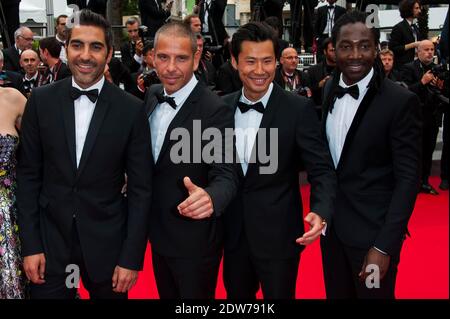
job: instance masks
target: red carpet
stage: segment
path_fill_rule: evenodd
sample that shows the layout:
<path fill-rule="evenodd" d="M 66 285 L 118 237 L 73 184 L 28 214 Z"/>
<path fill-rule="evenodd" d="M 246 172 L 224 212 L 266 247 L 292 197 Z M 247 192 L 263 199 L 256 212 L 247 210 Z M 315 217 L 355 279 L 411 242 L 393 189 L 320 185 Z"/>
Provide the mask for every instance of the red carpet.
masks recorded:
<path fill-rule="evenodd" d="M 416 203 L 415 209 L 409 224 L 409 229 L 412 237 L 407 239 L 403 247 L 397 281 L 396 296 L 400 299 L 449 299 L 449 191 L 441 191 L 439 196 L 420 194 Z M 317 240 L 315 243 L 305 249 L 302 253 L 297 284 L 296 297 L 300 299 L 320 299 L 325 298 L 325 294 L 322 271 L 320 246 Z M 152 269 L 150 246 L 146 253 L 145 266 L 135 287 L 129 292 L 129 297 L 135 299 L 156 299 L 158 295 Z M 217 299 L 225 299 L 226 295 L 221 276 L 222 272 L 220 271 L 216 295 Z M 306 211 L 309 204 L 309 187 L 302 187 L 301 191 Z M 80 289 L 81 297 L 86 299 L 88 295 L 84 289 Z M 437 188 L 439 178 L 432 178 L 431 183 Z M 262 297 L 261 292 L 258 297 Z"/>

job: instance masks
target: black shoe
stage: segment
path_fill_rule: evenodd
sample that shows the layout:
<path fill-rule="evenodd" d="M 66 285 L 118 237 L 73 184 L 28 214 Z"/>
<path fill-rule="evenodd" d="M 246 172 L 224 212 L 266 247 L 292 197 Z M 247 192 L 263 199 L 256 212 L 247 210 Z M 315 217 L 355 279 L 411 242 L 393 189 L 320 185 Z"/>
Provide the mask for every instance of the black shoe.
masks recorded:
<path fill-rule="evenodd" d="M 439 187 L 442 190 L 449 190 L 449 181 L 446 179 L 442 179 L 440 184 Z"/>
<path fill-rule="evenodd" d="M 433 195 L 439 195 L 438 191 L 433 188 L 430 184 L 422 184 L 420 190 L 421 193 L 425 193 Z"/>

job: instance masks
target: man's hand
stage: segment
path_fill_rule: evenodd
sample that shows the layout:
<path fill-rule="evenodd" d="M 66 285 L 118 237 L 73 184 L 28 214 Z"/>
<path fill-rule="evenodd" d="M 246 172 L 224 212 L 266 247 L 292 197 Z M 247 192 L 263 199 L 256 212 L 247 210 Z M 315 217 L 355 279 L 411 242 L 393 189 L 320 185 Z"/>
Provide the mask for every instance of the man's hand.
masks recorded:
<path fill-rule="evenodd" d="M 313 212 L 310 212 L 304 219 L 310 226 L 311 227 L 309 231 L 303 234 L 303 236 L 298 238 L 295 242 L 302 245 L 308 245 L 315 241 L 320 235 L 325 225 L 323 219 L 317 214 Z"/>
<path fill-rule="evenodd" d="M 435 79 L 435 76 L 433 74 L 431 70 L 427 71 L 422 77 L 421 82 L 423 85 L 426 85 L 432 81 L 436 80 Z"/>
<path fill-rule="evenodd" d="M 109 69 L 109 65 L 107 64 L 105 64 L 104 73 L 105 78 L 108 82 L 113 83 L 113 80 Z"/>
<path fill-rule="evenodd" d="M 140 74 L 137 79 L 137 85 L 138 89 L 142 92 L 145 92 L 146 90 L 145 83 L 143 78 L 143 74 Z"/>
<path fill-rule="evenodd" d="M 213 212 L 213 205 L 212 200 L 208 193 L 204 189 L 193 184 L 189 177 L 185 177 L 183 180 L 185 186 L 190 196 L 177 207 L 180 214 L 186 217 L 194 219 L 202 219 L 207 218 L 211 216 Z"/>
<path fill-rule="evenodd" d="M 326 77 L 321 80 L 318 84 L 319 88 L 322 88 L 325 84 L 326 82 L 330 77 L 328 74 Z"/>
<path fill-rule="evenodd" d="M 131 289 L 136 283 L 138 276 L 138 271 L 126 269 L 116 265 L 112 279 L 112 283 L 113 291 L 117 293 L 125 293 Z"/>
<path fill-rule="evenodd" d="M 138 40 L 137 42 L 136 40 L 135 48 L 135 52 L 137 56 L 141 57 L 142 55 L 144 45 L 142 41 L 143 40 Z"/>
<path fill-rule="evenodd" d="M 386 274 L 389 267 L 390 261 L 390 257 L 389 255 L 385 255 L 380 252 L 374 248 L 371 248 L 366 255 L 362 268 L 359 274 L 360 281 L 363 282 L 366 280 L 367 276 L 371 274 L 370 272 L 366 272 L 366 269 L 367 265 L 377 265 L 379 269 L 380 276 L 380 280 L 384 278 Z"/>
<path fill-rule="evenodd" d="M 44 277 L 45 271 L 45 266 L 46 262 L 45 255 L 42 253 L 37 254 L 24 257 L 24 265 L 23 265 L 25 273 L 28 279 L 35 284 L 41 284 L 45 283 Z"/>

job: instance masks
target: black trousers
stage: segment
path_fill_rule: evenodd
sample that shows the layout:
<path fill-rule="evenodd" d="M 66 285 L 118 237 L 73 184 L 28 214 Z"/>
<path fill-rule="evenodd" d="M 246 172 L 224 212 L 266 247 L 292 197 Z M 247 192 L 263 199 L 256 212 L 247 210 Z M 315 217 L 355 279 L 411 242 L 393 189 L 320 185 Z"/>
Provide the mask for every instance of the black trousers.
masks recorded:
<path fill-rule="evenodd" d="M 207 257 L 191 258 L 176 258 L 163 256 L 152 250 L 153 269 L 160 299 L 214 299 L 220 262 L 222 255 L 221 250 Z"/>
<path fill-rule="evenodd" d="M 443 145 L 441 159 L 441 179 L 449 179 L 448 170 L 449 172 L 450 160 L 449 156 L 450 146 L 450 110 L 448 110 L 444 113 L 443 130 Z"/>
<path fill-rule="evenodd" d="M 75 219 L 74 220 L 72 231 L 72 246 L 70 264 L 78 266 L 79 270 L 84 286 L 88 291 L 91 299 L 127 299 L 128 295 L 127 293 L 117 293 L 112 290 L 112 273 L 111 276 L 111 280 L 104 282 L 95 282 L 90 279 L 86 269 L 81 248 Z M 66 283 L 69 274 L 53 275 L 49 275 L 45 274 L 45 283 L 41 285 L 30 283 L 30 295 L 31 299 L 75 299 L 77 295 L 77 289 L 68 287 Z M 74 281 L 68 280 L 69 284 Z"/>
<path fill-rule="evenodd" d="M 386 275 L 380 282 L 379 288 L 368 288 L 365 282 L 360 282 L 358 275 L 362 268 L 364 260 L 368 250 L 351 247 L 344 245 L 339 239 L 332 228 L 327 231 L 326 236 L 321 236 L 321 244 L 323 264 L 324 277 L 327 299 L 395 299 L 395 287 L 398 263 L 399 263 L 399 256 L 391 256 L 389 268 Z"/>
<path fill-rule="evenodd" d="M 436 146 L 438 131 L 439 133 L 439 122 L 433 114 L 428 111 L 424 110 L 423 113 L 423 126 L 422 145 L 423 149 L 422 166 L 422 182 L 426 184 L 431 174 L 432 160 L 433 153 Z"/>
<path fill-rule="evenodd" d="M 225 250 L 224 254 L 223 273 L 223 277 L 228 299 L 256 299 L 256 294 L 260 286 L 265 299 L 295 299 L 296 284 L 300 257 L 300 253 L 296 257 L 285 259 L 268 259 L 258 258 L 251 254 L 246 236 L 243 234 L 236 249 L 229 251 Z"/>

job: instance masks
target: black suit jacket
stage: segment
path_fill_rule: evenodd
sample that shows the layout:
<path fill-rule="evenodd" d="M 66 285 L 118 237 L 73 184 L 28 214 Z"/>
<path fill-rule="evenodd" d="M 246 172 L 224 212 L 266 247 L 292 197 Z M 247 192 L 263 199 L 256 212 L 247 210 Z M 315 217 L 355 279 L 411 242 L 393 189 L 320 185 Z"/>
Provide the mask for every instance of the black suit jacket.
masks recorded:
<path fill-rule="evenodd" d="M 389 43 L 389 47 L 394 53 L 395 58 L 394 61 L 394 66 L 398 69 L 403 65 L 410 62 L 414 62 L 415 53 L 415 49 L 405 50 L 405 45 L 409 43 L 414 42 L 415 40 L 411 27 L 406 19 L 405 19 L 393 27 L 390 37 Z M 418 37 L 418 41 L 423 40 L 419 32 Z"/>
<path fill-rule="evenodd" d="M 22 82 L 23 75 L 20 73 L 15 72 L 6 70 L 4 72 L 9 82 L 11 82 L 4 86 L 6 86 L 14 88 L 20 91 L 22 90 L 22 86 L 23 80 Z"/>
<path fill-rule="evenodd" d="M 328 6 L 326 5 L 317 9 L 317 13 L 315 21 L 314 28 L 315 37 L 322 37 L 327 24 L 328 18 Z M 334 25 L 338 19 L 343 15 L 346 13 L 346 9 L 340 6 L 336 5 L 335 4 L 334 15 Z"/>
<path fill-rule="evenodd" d="M 90 0 L 88 5 L 86 5 L 86 0 L 67 0 L 67 4 L 76 4 L 80 9 L 84 9 L 86 8 L 100 14 L 105 15 L 106 11 L 107 3 L 108 0 Z"/>
<path fill-rule="evenodd" d="M 72 239 L 71 232 L 74 221 L 77 227 L 83 256 L 90 279 L 95 282 L 110 280 L 116 265 L 129 269 L 138 270 L 142 269 L 147 240 L 148 223 L 151 195 L 151 150 L 149 144 L 149 130 L 141 102 L 106 81 L 99 96 L 92 118 L 78 169 L 76 165 L 74 102 L 70 97 L 71 78 L 34 89 L 28 102 L 23 116 L 17 175 L 18 182 L 17 199 L 22 250 L 23 257 L 44 252 L 46 259 L 46 274 L 64 274 L 70 257 Z M 125 172 L 128 177 L 127 198 L 121 194 Z"/>
<path fill-rule="evenodd" d="M 134 47 L 133 47 L 131 42 L 127 41 L 128 42 L 123 43 L 120 49 L 121 53 L 121 60 L 124 65 L 129 69 L 130 73 L 134 73 L 138 71 L 141 65 L 134 59 L 135 51 Z"/>
<path fill-rule="evenodd" d="M 373 246 L 393 256 L 399 254 L 407 229 L 407 224 L 413 210 L 419 183 L 421 151 L 421 113 L 417 96 L 406 89 L 388 79 L 384 79 L 377 83 L 373 78 L 369 88 L 359 107 L 347 134 L 339 162 L 336 169 L 338 183 L 333 226 L 339 239 L 347 246 L 368 249 Z M 329 114 L 329 105 L 325 105 L 323 119 L 323 130 L 326 131 L 326 124 Z M 326 102 L 328 94 L 332 94 L 334 82 L 330 79 L 326 86 L 325 92 Z"/>
<path fill-rule="evenodd" d="M 6 70 L 17 72 L 21 72 L 20 59 L 19 51 L 16 49 L 14 45 L 12 45 L 12 46 L 8 48 L 3 50 L 4 60 L 4 65 L 3 69 Z"/>
<path fill-rule="evenodd" d="M 218 38 L 213 40 L 217 41 L 217 45 L 223 45 L 225 40 L 228 36 L 227 32 L 223 23 L 223 18 L 225 10 L 227 4 L 227 0 L 213 0 L 210 5 L 208 14 L 209 26 L 209 33 L 213 34 L 212 33 L 212 25 L 214 25 L 217 37 Z M 199 14 L 200 19 L 203 27 L 204 20 L 205 16 L 205 10 L 204 6 L 203 1 L 200 1 L 199 4 L 200 9 Z"/>
<path fill-rule="evenodd" d="M 312 103 L 307 99 L 285 91 L 275 83 L 259 128 L 273 128 L 278 130 L 278 137 L 275 141 L 278 145 L 278 166 L 274 174 L 261 174 L 260 168 L 268 164 L 262 164 L 257 158 L 256 163 L 250 163 L 246 175 L 243 175 L 240 163 L 236 166 L 240 179 L 240 187 L 237 195 L 224 214 L 226 228 L 225 249 L 233 250 L 238 243 L 240 236 L 245 232 L 252 255 L 261 258 L 275 258 L 279 259 L 292 257 L 299 253 L 303 247 L 294 241 L 304 233 L 302 201 L 299 191 L 299 171 L 301 166 L 306 167 L 312 190 L 310 200 L 311 210 L 331 222 L 336 181 L 330 155 L 321 135 L 320 125 Z M 242 92 L 238 91 L 223 97 L 234 113 Z M 267 154 L 271 144 L 269 131 L 266 135 Z"/>
<path fill-rule="evenodd" d="M 149 237 L 152 245 L 152 249 L 164 256 L 183 258 L 206 256 L 221 249 L 223 242 L 223 228 L 221 216 L 227 206 L 236 193 L 237 185 L 237 176 L 232 164 L 222 163 L 213 163 L 209 164 L 200 159 L 196 162 L 192 161 L 193 153 L 192 147 L 184 142 L 190 153 L 191 163 L 174 163 L 171 159 L 171 153 L 179 147 L 180 136 L 176 135 L 176 140 L 169 140 L 172 131 L 181 128 L 187 130 L 194 141 L 199 142 L 200 137 L 193 135 L 193 120 L 201 120 L 201 130 L 203 131 L 208 128 L 215 128 L 220 130 L 223 137 L 225 128 L 233 128 L 233 115 L 229 107 L 205 86 L 199 82 L 168 127 L 164 142 L 154 168 L 152 208 Z M 176 207 L 187 198 L 188 194 L 183 182 L 185 176 L 189 176 L 193 183 L 205 189 L 211 197 L 215 211 L 211 217 L 200 220 L 195 220 L 181 216 Z M 162 85 L 156 84 L 149 88 L 144 100 L 148 119 L 158 103 L 154 92 L 162 92 Z M 202 148 L 209 142 L 201 141 Z M 223 141 L 221 148 L 225 148 Z"/>
<path fill-rule="evenodd" d="M 228 60 L 218 69 L 216 79 L 216 89 L 220 95 L 229 94 L 238 90 L 242 88 L 242 83 L 240 79 L 238 71 L 233 67 L 230 60 Z"/>
<path fill-rule="evenodd" d="M 148 26 L 150 35 L 154 36 L 156 32 L 165 22 L 167 18 L 171 15 L 170 11 L 164 10 L 161 0 L 139 0 L 138 5 L 142 21 L 142 25 Z M 159 6 L 154 2 L 156 1 L 158 2 Z"/>
<path fill-rule="evenodd" d="M 321 107 L 323 99 L 323 88 L 319 88 L 319 82 L 323 79 L 328 75 L 331 75 L 332 71 L 331 72 L 327 70 L 326 62 L 324 61 L 310 67 L 304 72 L 308 74 L 308 81 L 309 81 L 308 85 L 312 92 L 312 97 L 316 105 Z"/>

